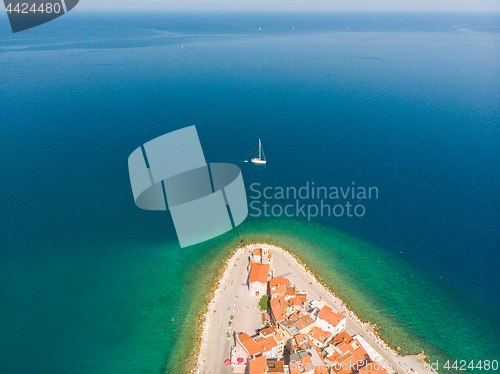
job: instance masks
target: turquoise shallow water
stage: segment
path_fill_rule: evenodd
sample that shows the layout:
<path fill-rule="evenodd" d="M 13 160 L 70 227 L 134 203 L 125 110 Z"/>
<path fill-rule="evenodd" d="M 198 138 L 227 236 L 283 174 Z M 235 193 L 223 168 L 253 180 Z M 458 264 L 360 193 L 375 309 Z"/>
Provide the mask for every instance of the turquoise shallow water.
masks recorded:
<path fill-rule="evenodd" d="M 196 259 L 189 268 L 184 290 L 190 297 L 187 319 L 180 327 L 181 337 L 175 340 L 174 353 L 167 366 L 172 372 L 180 372 L 182 368 L 188 367 L 194 354 L 188 355 L 182 353 L 195 351 L 198 330 L 194 328 L 200 319 L 200 311 L 204 309 L 216 278 L 227 257 L 238 245 L 240 237 L 247 243 L 267 242 L 283 247 L 297 256 L 362 319 L 377 324 L 379 335 L 394 348 L 401 347 L 401 354 L 417 354 L 424 351 L 430 363 L 438 363 L 441 372 L 449 372 L 443 368 L 447 361 L 459 358 L 467 362 L 496 359 L 500 328 L 495 323 L 498 309 L 485 306 L 477 295 L 460 290 L 441 282 L 439 277 L 415 267 L 400 257 L 359 238 L 324 225 L 303 220 L 277 219 L 263 219 L 244 223 L 237 234 L 232 232 L 206 243 L 194 246 L 189 256 Z M 484 328 L 485 321 L 489 324 L 489 329 Z M 464 344 L 464 337 L 472 343 Z"/>
<path fill-rule="evenodd" d="M 244 236 L 279 240 L 307 259 L 362 316 L 385 322 L 383 332 L 412 349 L 426 344 L 438 354 L 486 359 L 498 352 L 500 289 L 499 275 L 500 143 L 499 15 L 495 14 L 249 14 L 74 14 L 22 34 L 10 34 L 5 17 L 0 20 L 0 140 L 2 231 L 0 238 L 0 334 L 4 337 L 0 357 L 0 373 L 156 373 L 176 370 L 179 348 L 191 346 L 177 338 L 195 319 L 211 280 L 228 249 L 225 239 L 236 240 L 235 234 L 180 251 L 169 215 L 138 210 L 132 202 L 126 159 L 132 150 L 150 139 L 184 126 L 196 125 L 208 161 L 240 164 L 247 187 L 255 181 L 268 186 L 302 186 L 308 181 L 327 186 L 378 186 L 380 198 L 365 202 L 367 214 L 361 218 L 316 218 L 321 227 L 263 219 L 240 228 Z M 354 253 L 329 246 L 333 226 L 349 233 L 364 249 Z M 269 164 L 262 169 L 242 162 L 255 155 L 257 139 L 262 138 Z"/>
<path fill-rule="evenodd" d="M 476 360 L 480 357 L 496 358 L 496 348 L 500 342 L 498 327 L 493 323 L 488 331 L 481 328 L 482 321 L 495 320 L 497 310 L 493 308 L 477 308 L 474 304 L 482 301 L 473 294 L 454 289 L 444 284 L 439 284 L 439 277 L 421 270 L 397 256 L 356 237 L 323 225 L 313 224 L 302 221 L 271 220 L 256 222 L 248 226 L 248 234 L 243 235 L 276 243 L 288 249 L 308 264 L 314 272 L 342 298 L 359 317 L 366 321 L 376 322 L 380 327 L 378 333 L 394 347 L 401 346 L 404 354 L 415 354 L 423 350 L 429 355 L 431 361 L 460 357 L 467 361 Z M 471 340 L 475 344 L 464 344 L 464 336 Z"/>

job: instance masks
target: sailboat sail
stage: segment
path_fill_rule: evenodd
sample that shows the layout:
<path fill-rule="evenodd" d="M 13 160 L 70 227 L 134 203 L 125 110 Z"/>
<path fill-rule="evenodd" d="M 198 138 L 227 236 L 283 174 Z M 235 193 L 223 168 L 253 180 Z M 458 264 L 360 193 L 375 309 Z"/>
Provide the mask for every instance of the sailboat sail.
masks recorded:
<path fill-rule="evenodd" d="M 261 140 L 259 138 L 259 157 L 257 158 L 253 158 L 252 161 L 253 163 L 260 164 L 265 164 L 266 162 L 266 161 L 263 149 L 261 144 Z"/>

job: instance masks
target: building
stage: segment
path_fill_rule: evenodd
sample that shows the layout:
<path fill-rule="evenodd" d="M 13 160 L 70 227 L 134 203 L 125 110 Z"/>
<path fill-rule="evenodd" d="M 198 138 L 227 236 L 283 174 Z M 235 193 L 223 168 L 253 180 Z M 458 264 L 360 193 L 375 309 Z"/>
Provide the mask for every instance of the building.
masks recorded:
<path fill-rule="evenodd" d="M 292 353 L 309 349 L 313 346 L 313 344 L 311 340 L 307 334 L 297 334 L 292 340 L 292 344 L 291 351 Z"/>
<path fill-rule="evenodd" d="M 269 280 L 269 286 L 268 293 L 271 299 L 281 297 L 288 301 L 290 306 L 293 306 L 295 309 L 300 310 L 305 309 L 304 307 L 307 300 L 307 292 L 299 292 L 293 284 L 286 278 L 280 276 Z"/>
<path fill-rule="evenodd" d="M 290 355 L 290 365 L 289 363 L 290 374 L 315 374 L 315 369 L 311 358 L 306 351 L 300 351 Z"/>
<path fill-rule="evenodd" d="M 254 341 L 252 337 L 245 333 L 240 333 L 236 335 L 236 347 L 237 357 L 243 358 L 243 363 L 247 363 L 249 359 L 260 356 L 261 354 L 260 349 Z"/>
<path fill-rule="evenodd" d="M 245 372 L 251 374 L 284 373 L 295 374 L 388 374 L 383 368 L 368 366 L 373 363 L 380 365 L 381 356 L 359 336 L 352 337 L 345 331 L 347 319 L 344 315 L 336 312 L 322 301 L 313 300 L 308 304 L 307 293 L 299 291 L 291 281 L 284 277 L 272 278 L 270 264 L 272 256 L 261 247 L 252 251 L 248 268 L 248 287 L 252 295 L 263 295 L 267 293 L 270 297 L 269 303 L 272 326 L 261 329 L 256 335 L 252 336 L 242 332 L 236 335 L 236 344 L 232 349 L 231 362 L 235 372 Z M 290 365 L 286 366 L 282 360 L 286 349 L 290 354 Z"/>
<path fill-rule="evenodd" d="M 267 290 L 267 283 L 269 276 L 270 265 L 268 264 L 255 263 L 250 261 L 248 268 L 249 272 L 248 283 L 249 292 L 253 295 L 259 296 L 261 295 L 265 295 Z"/>
<path fill-rule="evenodd" d="M 323 330 L 330 332 L 334 336 L 339 334 L 345 330 L 347 318 L 343 315 L 334 311 L 331 307 L 326 305 L 321 308 L 317 314 L 316 325 Z"/>
<path fill-rule="evenodd" d="M 329 369 L 327 365 L 321 365 L 320 367 L 316 367 L 315 370 L 315 374 L 330 374 Z"/>
<path fill-rule="evenodd" d="M 354 339 L 344 331 L 337 336 L 331 341 L 329 346 L 325 350 L 326 357 L 330 363 L 333 373 L 340 374 L 353 374 L 357 373 L 359 369 L 371 362 L 370 357 L 357 339 Z"/>
<path fill-rule="evenodd" d="M 352 338 L 358 340 L 359 342 L 366 351 L 373 362 L 380 362 L 384 361 L 384 359 L 371 345 L 366 342 L 364 338 L 359 335 L 355 334 Z"/>
<path fill-rule="evenodd" d="M 277 277 L 269 280 L 268 289 L 268 293 L 270 297 L 270 304 L 273 321 L 276 324 L 286 318 L 288 318 L 295 313 L 306 310 L 305 306 L 307 302 L 307 292 L 299 292 L 296 288 L 287 278 L 281 277 Z M 298 329 L 302 330 L 302 326 Z"/>
<path fill-rule="evenodd" d="M 289 316 L 289 319 L 294 322 L 298 329 L 300 333 L 307 334 L 313 328 L 315 323 L 315 319 L 313 315 L 303 312 L 299 312 L 293 314 Z"/>
<path fill-rule="evenodd" d="M 267 366 L 267 360 L 266 356 L 261 356 L 256 358 L 255 358 L 248 361 L 248 374 L 263 374 L 268 373 Z"/>
<path fill-rule="evenodd" d="M 298 372 L 302 373 L 301 370 L 306 371 L 313 369 L 314 374 L 330 374 L 329 370 L 329 366 L 322 357 L 324 356 L 321 350 L 313 345 L 309 335 L 303 334 L 297 334 L 293 340 L 293 347 L 291 350 L 290 360 L 291 360 L 290 368 L 298 369 Z M 292 359 L 296 360 L 301 362 L 296 365 L 292 365 Z M 304 358 L 307 353 L 308 359 Z M 289 370 L 292 374 L 293 371 Z"/>
<path fill-rule="evenodd" d="M 272 255 L 267 248 L 256 248 L 252 251 L 251 256 L 251 261 L 255 263 L 267 264 L 271 265 L 272 263 Z"/>
<path fill-rule="evenodd" d="M 236 348 L 237 356 L 243 358 L 244 363 L 250 360 L 264 355 L 268 359 L 277 359 L 283 356 L 286 340 L 283 334 L 274 326 L 268 328 L 260 330 L 258 334 L 252 337 L 245 333 L 240 333 L 236 335 Z"/>
<path fill-rule="evenodd" d="M 259 331 L 259 335 L 265 338 L 272 336 L 274 336 L 275 339 L 277 343 L 277 351 L 278 357 L 282 357 L 283 356 L 286 343 L 286 339 L 285 337 L 277 327 L 278 326 L 272 326 L 263 329 Z"/>
<path fill-rule="evenodd" d="M 267 362 L 268 372 L 271 373 L 285 373 L 285 366 L 284 361 L 280 361 L 268 360 Z"/>
<path fill-rule="evenodd" d="M 290 281 L 286 278 L 280 276 L 280 277 L 273 278 L 269 280 L 269 294 L 270 298 L 285 297 L 286 289 L 291 286 L 291 285 Z"/>
<path fill-rule="evenodd" d="M 299 334 L 299 330 L 293 321 L 292 321 L 288 319 L 284 319 L 280 321 L 277 324 L 280 330 L 284 335 L 287 339 L 292 339 L 295 335 Z"/>
<path fill-rule="evenodd" d="M 284 361 L 267 360 L 266 356 L 261 356 L 254 359 L 248 361 L 248 374 L 257 374 L 278 373 L 285 373 L 285 368 Z"/>
<path fill-rule="evenodd" d="M 323 330 L 319 327 L 318 326 L 314 326 L 310 331 L 308 335 L 314 345 L 322 349 L 326 347 L 331 339 L 333 338 L 333 334 L 331 332 Z"/>
<path fill-rule="evenodd" d="M 301 310 L 305 310 L 305 306 L 307 302 L 307 293 L 305 292 L 300 292 L 296 291 L 293 298 L 289 298 L 289 303 L 294 309 L 299 311 Z"/>
<path fill-rule="evenodd" d="M 271 316 L 274 323 L 276 324 L 286 318 L 293 313 L 293 309 L 289 305 L 287 301 L 282 297 L 277 297 L 269 301 L 271 311 Z"/>

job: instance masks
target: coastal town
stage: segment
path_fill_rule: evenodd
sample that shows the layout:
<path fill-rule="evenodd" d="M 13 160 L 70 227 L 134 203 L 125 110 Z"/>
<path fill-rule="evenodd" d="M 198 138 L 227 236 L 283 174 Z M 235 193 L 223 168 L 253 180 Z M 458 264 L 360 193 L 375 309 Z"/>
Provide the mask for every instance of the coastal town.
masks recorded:
<path fill-rule="evenodd" d="M 413 373 L 418 374 L 431 373 L 432 369 L 423 361 L 423 355 L 409 356 L 400 356 L 375 335 L 369 324 L 363 323 L 351 312 L 288 252 L 278 247 L 263 244 L 247 246 L 238 250 L 229 261 L 205 316 L 202 341 L 195 371 L 201 373 L 247 373 L 252 374 L 275 373 L 300 374 L 374 374 Z"/>

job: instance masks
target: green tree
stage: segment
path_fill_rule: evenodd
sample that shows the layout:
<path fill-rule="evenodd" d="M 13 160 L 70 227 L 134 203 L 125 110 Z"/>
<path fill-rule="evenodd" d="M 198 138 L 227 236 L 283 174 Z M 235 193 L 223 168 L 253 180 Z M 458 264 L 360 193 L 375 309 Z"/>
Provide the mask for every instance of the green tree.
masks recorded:
<path fill-rule="evenodd" d="M 269 305 L 269 297 L 266 295 L 265 295 L 260 299 L 260 303 L 259 303 L 261 310 L 267 310 Z"/>

